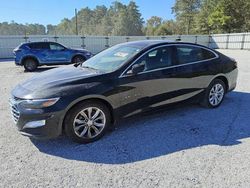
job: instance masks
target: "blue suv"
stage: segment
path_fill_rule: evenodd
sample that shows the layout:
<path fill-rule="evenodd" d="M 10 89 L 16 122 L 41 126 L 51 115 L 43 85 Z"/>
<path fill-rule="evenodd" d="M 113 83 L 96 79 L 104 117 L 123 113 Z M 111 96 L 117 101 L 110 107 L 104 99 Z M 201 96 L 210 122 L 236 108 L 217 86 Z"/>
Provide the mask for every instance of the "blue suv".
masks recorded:
<path fill-rule="evenodd" d="M 68 48 L 58 43 L 54 42 L 31 42 L 29 43 L 24 43 L 15 48 L 13 52 L 15 57 L 15 64 L 20 66 L 24 66 L 25 70 L 28 71 L 35 71 L 38 66 L 47 65 L 47 66 L 52 65 L 68 64 L 75 63 L 83 62 L 91 57 L 92 57 L 92 53 L 86 50 L 82 49 L 74 49 Z"/>

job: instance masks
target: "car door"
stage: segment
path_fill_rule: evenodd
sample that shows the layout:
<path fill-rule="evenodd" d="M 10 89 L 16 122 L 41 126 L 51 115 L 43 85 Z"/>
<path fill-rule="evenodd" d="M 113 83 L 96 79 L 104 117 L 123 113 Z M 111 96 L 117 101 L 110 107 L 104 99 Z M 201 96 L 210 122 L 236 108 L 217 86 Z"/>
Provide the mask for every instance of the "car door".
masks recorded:
<path fill-rule="evenodd" d="M 49 50 L 47 58 L 48 62 L 53 63 L 66 63 L 70 61 L 69 58 L 70 60 L 70 55 L 67 49 L 63 46 L 57 43 L 50 42 L 49 45 Z"/>
<path fill-rule="evenodd" d="M 121 89 L 120 94 L 121 103 L 120 114 L 122 116 L 128 116 L 133 115 L 137 113 L 149 110 L 152 108 L 165 104 L 167 100 L 170 100 L 178 95 L 178 90 L 182 86 L 176 85 L 174 76 L 176 71 L 175 62 L 173 58 L 173 47 L 168 45 L 169 46 L 164 46 L 155 48 L 149 51 L 142 56 L 138 59 L 120 76 L 119 80 L 119 84 Z M 131 73 L 134 66 L 144 66 L 140 73 L 135 74 Z"/>
<path fill-rule="evenodd" d="M 35 55 L 35 57 L 39 59 L 39 63 L 42 64 L 46 64 L 47 62 L 47 58 L 49 49 L 49 45 L 47 43 L 43 42 L 34 42 L 36 43 L 31 43 L 28 45 L 31 51 L 31 54 Z"/>
<path fill-rule="evenodd" d="M 184 44 L 174 45 L 174 51 L 176 63 L 176 69 L 174 77 L 176 77 L 176 84 L 181 86 L 181 88 L 183 95 L 179 98 L 184 100 L 192 97 L 202 92 L 209 84 L 214 75 L 218 74 L 220 71 L 218 58 L 217 54 L 216 54 L 208 49 L 204 48 L 200 46 Z"/>
<path fill-rule="evenodd" d="M 201 93 L 207 87 L 208 81 L 211 77 L 210 74 L 214 74 L 214 71 L 218 71 L 218 67 L 216 67 L 216 61 L 218 61 L 216 54 L 202 48 L 190 45 L 166 45 L 168 46 L 158 47 L 151 50 L 146 53 L 132 64 L 121 76 L 119 81 L 121 90 L 120 92 L 121 106 L 120 111 L 121 115 L 128 116 L 154 108 L 160 106 L 185 100 L 197 95 Z M 132 72 L 133 67 L 142 65 L 145 68 L 140 72 L 134 75 Z M 215 61 L 214 66 L 211 66 L 211 62 Z"/>

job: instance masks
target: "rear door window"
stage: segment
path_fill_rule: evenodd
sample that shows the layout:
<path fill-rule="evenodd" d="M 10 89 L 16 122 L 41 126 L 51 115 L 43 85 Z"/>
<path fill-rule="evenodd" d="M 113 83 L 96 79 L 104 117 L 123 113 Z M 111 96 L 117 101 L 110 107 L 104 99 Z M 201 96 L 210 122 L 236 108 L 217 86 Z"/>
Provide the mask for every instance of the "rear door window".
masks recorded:
<path fill-rule="evenodd" d="M 176 54 L 177 64 L 182 65 L 180 64 L 185 64 L 190 63 L 202 61 L 211 59 L 216 57 L 214 53 L 210 51 L 203 48 L 193 46 L 183 45 L 180 45 L 176 46 Z"/>
<path fill-rule="evenodd" d="M 45 49 L 49 49 L 49 47 L 48 43 L 32 43 L 28 45 L 31 49 L 40 49 L 38 50 Z"/>

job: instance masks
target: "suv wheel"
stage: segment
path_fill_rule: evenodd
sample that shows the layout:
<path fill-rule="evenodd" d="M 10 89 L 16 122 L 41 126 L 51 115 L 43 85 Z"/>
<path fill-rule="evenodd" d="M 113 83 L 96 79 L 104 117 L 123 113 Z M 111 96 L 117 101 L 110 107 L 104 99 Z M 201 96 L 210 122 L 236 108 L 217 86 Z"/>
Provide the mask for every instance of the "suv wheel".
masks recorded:
<path fill-rule="evenodd" d="M 72 63 L 81 63 L 87 60 L 86 59 L 86 58 L 82 56 L 78 55 L 76 56 L 72 59 Z"/>
<path fill-rule="evenodd" d="M 23 64 L 26 71 L 27 71 L 31 72 L 37 69 L 38 65 L 37 61 L 33 60 L 35 59 L 29 58 L 25 60 L 24 60 Z"/>
<path fill-rule="evenodd" d="M 103 104 L 99 102 L 91 101 L 87 101 L 82 103 L 81 103 L 75 107 L 71 110 L 70 110 L 65 119 L 65 129 L 66 135 L 74 141 L 80 143 L 85 143 L 83 144 L 89 143 L 95 141 L 99 139 L 103 136 L 110 125 L 111 121 L 111 118 L 109 109 Z"/>
<path fill-rule="evenodd" d="M 210 108 L 214 108 L 219 107 L 223 100 L 225 95 L 226 91 L 225 83 L 221 80 L 220 79 L 216 79 L 212 81 L 209 86 L 206 90 L 206 92 L 203 101 L 200 103 L 205 107 Z"/>

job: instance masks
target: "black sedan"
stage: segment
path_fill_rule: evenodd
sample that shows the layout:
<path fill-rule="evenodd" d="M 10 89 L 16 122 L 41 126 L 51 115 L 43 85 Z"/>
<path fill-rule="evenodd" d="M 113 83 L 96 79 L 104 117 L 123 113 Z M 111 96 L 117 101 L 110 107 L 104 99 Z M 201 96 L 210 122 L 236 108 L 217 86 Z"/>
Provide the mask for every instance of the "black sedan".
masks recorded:
<path fill-rule="evenodd" d="M 100 53 L 88 60 L 83 64 L 77 64 L 51 70 L 41 73 L 18 85 L 12 92 L 10 100 L 12 114 L 19 131 L 24 135 L 37 138 L 53 138 L 58 136 L 64 132 L 73 140 L 80 143 L 87 143 L 92 142 L 102 137 L 107 130 L 119 119 L 124 118 L 170 104 L 185 101 L 195 101 L 208 108 L 216 108 L 221 104 L 226 93 L 233 90 L 236 86 L 238 71 L 236 61 L 218 52 L 203 46 L 189 43 L 158 41 L 140 41 L 116 45 Z"/>

